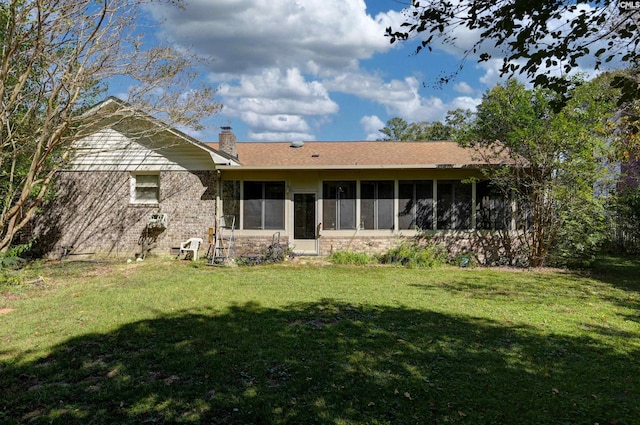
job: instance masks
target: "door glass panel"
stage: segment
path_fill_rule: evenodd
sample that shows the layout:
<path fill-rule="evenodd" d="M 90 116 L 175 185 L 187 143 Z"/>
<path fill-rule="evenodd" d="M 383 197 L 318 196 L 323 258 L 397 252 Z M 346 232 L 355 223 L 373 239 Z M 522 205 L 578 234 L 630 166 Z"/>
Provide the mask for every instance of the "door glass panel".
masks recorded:
<path fill-rule="evenodd" d="M 294 239 L 316 239 L 316 212 L 315 208 L 316 204 L 316 198 L 315 194 L 294 194 Z"/>

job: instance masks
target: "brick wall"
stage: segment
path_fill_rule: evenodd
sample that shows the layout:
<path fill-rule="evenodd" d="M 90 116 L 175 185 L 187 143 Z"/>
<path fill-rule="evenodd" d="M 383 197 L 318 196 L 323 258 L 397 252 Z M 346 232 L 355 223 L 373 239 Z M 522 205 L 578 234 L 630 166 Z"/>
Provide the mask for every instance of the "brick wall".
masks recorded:
<path fill-rule="evenodd" d="M 172 171 L 160 173 L 160 201 L 157 205 L 137 204 L 130 203 L 130 172 L 64 172 L 59 174 L 57 183 L 59 189 L 55 200 L 44 209 L 45 213 L 37 216 L 33 228 L 33 233 L 38 236 L 38 243 L 43 253 L 55 257 L 60 255 L 64 247 L 73 247 L 72 253 L 116 256 L 130 258 L 140 253 L 139 240 L 144 233 L 149 215 L 153 213 L 168 213 L 168 227 L 154 235 L 156 239 L 150 254 L 169 255 L 171 249 L 190 237 L 201 237 L 206 242 L 202 249 L 206 252 L 208 227 L 214 227 L 215 207 L 215 171 L 185 172 Z"/>
<path fill-rule="evenodd" d="M 268 247 L 273 244 L 274 241 L 272 236 L 259 237 L 255 236 L 242 236 L 240 237 L 236 237 L 235 242 L 235 253 L 239 256 L 250 256 L 264 254 Z M 284 246 L 288 246 L 288 237 L 280 236 L 279 243 Z"/>
<path fill-rule="evenodd" d="M 372 254 L 383 253 L 396 246 L 403 239 L 396 236 L 366 237 L 330 237 L 322 235 L 319 240 L 320 251 L 318 255 L 325 256 L 337 251 L 341 251 L 362 252 Z"/>

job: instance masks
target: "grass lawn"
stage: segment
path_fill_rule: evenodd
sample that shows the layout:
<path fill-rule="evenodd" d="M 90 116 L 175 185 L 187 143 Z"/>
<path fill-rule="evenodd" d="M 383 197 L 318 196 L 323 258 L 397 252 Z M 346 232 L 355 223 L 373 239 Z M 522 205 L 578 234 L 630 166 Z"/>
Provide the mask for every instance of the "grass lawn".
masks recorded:
<path fill-rule="evenodd" d="M 42 265 L 28 272 L 43 278 L 21 286 L 0 285 L 0 424 L 10 424 L 378 424 L 640 424 L 640 262 L 609 260 L 592 273 L 442 268 L 432 270 L 376 267 L 293 265 L 226 268 L 154 259 L 137 264 L 72 262 Z"/>

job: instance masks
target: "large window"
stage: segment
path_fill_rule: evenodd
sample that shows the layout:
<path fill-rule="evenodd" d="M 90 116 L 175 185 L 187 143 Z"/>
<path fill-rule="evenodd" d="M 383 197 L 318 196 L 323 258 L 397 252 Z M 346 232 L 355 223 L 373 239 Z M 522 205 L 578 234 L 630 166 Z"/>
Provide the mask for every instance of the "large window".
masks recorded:
<path fill-rule="evenodd" d="M 243 229 L 284 229 L 284 222 L 285 186 L 284 182 L 256 182 L 244 181 Z"/>
<path fill-rule="evenodd" d="M 323 228 L 329 230 L 352 229 L 356 228 L 356 181 L 327 181 L 323 183 Z"/>
<path fill-rule="evenodd" d="M 362 181 L 360 185 L 361 187 L 361 213 L 360 222 L 363 229 L 389 230 L 393 230 L 394 224 L 394 181 Z"/>
<path fill-rule="evenodd" d="M 159 193 L 160 179 L 159 174 L 142 174 L 134 173 L 131 178 L 131 203 L 150 203 L 155 204 L 159 202 Z"/>
<path fill-rule="evenodd" d="M 437 181 L 437 229 L 442 230 L 462 230 L 471 228 L 472 184 L 460 181 L 446 180 Z"/>
<path fill-rule="evenodd" d="M 488 181 L 481 181 L 476 184 L 476 228 L 484 230 L 505 230 L 510 228 L 511 216 L 511 207 L 509 199 L 501 192 L 497 189 Z"/>
<path fill-rule="evenodd" d="M 399 181 L 399 228 L 412 230 L 416 229 L 425 230 L 429 230 L 433 229 L 433 180 L 424 180 L 422 181 Z"/>

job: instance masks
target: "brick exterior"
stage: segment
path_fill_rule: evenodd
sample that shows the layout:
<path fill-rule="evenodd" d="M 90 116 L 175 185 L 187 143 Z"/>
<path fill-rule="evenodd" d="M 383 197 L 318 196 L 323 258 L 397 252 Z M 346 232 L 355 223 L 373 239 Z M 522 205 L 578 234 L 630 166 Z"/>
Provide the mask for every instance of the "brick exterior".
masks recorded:
<path fill-rule="evenodd" d="M 204 256 L 208 249 L 208 229 L 215 226 L 216 188 L 216 171 L 168 171 L 160 173 L 160 202 L 156 205 L 130 203 L 131 176 L 129 172 L 114 171 L 110 172 L 61 172 L 57 181 L 58 191 L 54 201 L 43 208 L 44 213 L 37 216 L 31 233 L 38 235 L 37 249 L 50 257 L 59 258 L 66 247 L 73 247 L 70 253 L 130 258 L 141 254 L 140 240 L 145 233 L 148 217 L 155 212 L 168 214 L 168 224 L 166 228 L 149 235 L 154 241 L 148 255 L 163 256 L 175 255 L 180 243 L 192 237 L 200 237 L 205 241 L 200 250 L 200 256 Z M 506 236 L 495 232 L 461 231 L 457 232 L 435 232 L 431 237 L 431 242 L 444 246 L 452 257 L 463 251 L 473 251 L 481 263 L 494 264 L 514 263 L 516 239 L 513 234 Z M 351 236 L 333 236 L 325 233 L 319 239 L 319 256 L 326 256 L 337 251 L 365 252 L 370 254 L 383 253 L 410 238 L 391 234 L 376 236 L 358 234 Z M 266 248 L 273 243 L 272 235 L 260 236 L 240 235 L 236 232 L 235 254 L 241 256 L 265 254 Z M 278 242 L 286 246 L 290 241 L 283 231 Z"/>
<path fill-rule="evenodd" d="M 167 213 L 168 224 L 165 230 L 150 234 L 155 238 L 154 247 L 148 252 L 152 255 L 169 255 L 173 247 L 179 247 L 180 242 L 192 237 L 200 237 L 206 242 L 200 250 L 206 252 L 208 228 L 214 226 L 216 195 L 216 171 L 201 171 L 189 172 L 172 171 L 160 173 L 160 202 L 156 205 L 130 203 L 130 184 L 131 174 L 127 172 L 61 172 L 58 179 L 58 190 L 55 200 L 43 210 L 47 212 L 35 218 L 33 233 L 39 235 L 38 244 L 44 253 L 54 257 L 59 256 L 65 247 L 73 247 L 72 254 L 104 255 L 129 258 L 141 253 L 139 242 L 145 230 L 149 215 L 153 213 Z"/>
<path fill-rule="evenodd" d="M 243 236 L 239 237 L 236 237 L 235 244 L 235 254 L 238 256 L 251 256 L 264 254 L 266 250 L 274 241 L 272 236 L 259 237 L 255 236 Z M 288 246 L 289 241 L 287 236 L 281 236 L 279 239 L 279 243 L 284 246 Z"/>
<path fill-rule="evenodd" d="M 364 252 L 370 254 L 378 254 L 383 253 L 394 247 L 404 239 L 400 237 L 396 236 L 364 237 L 360 236 L 352 237 L 334 237 L 322 236 L 319 240 L 319 255 L 323 256 L 327 256 L 336 251 L 341 251 Z"/>
<path fill-rule="evenodd" d="M 438 245 L 444 248 L 448 255 L 452 259 L 461 254 L 471 254 L 479 264 L 492 265 L 515 265 L 524 262 L 518 247 L 522 235 L 518 232 L 464 231 L 436 231 L 421 236 L 420 243 Z M 369 254 L 382 254 L 404 242 L 415 241 L 415 236 L 393 236 L 374 237 L 368 236 L 344 237 L 321 237 L 319 255 L 327 256 L 337 251 L 363 252 Z"/>

